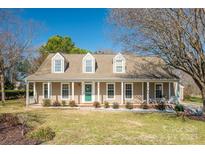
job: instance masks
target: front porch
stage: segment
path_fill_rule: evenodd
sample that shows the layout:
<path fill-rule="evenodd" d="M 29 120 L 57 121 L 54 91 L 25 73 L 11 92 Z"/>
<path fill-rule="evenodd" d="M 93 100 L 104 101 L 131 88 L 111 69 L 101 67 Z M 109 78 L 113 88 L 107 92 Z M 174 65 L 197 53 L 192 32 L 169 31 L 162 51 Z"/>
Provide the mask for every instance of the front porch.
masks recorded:
<path fill-rule="evenodd" d="M 123 106 L 126 102 L 130 102 L 134 104 L 140 104 L 144 102 L 151 103 L 155 100 L 159 99 L 164 98 L 168 100 L 173 96 L 179 96 L 179 83 L 176 81 L 157 81 L 135 82 L 136 81 L 128 82 L 120 81 L 116 82 L 110 81 L 109 82 L 97 81 L 98 82 L 92 81 L 93 82 L 87 81 L 76 82 L 74 81 L 68 82 L 62 81 L 64 82 L 42 82 L 37 81 L 33 82 L 27 82 L 26 87 L 26 103 L 27 105 L 35 103 L 40 104 L 42 103 L 44 99 L 49 99 L 53 102 L 57 101 L 59 102 L 66 101 L 67 104 L 69 101 L 73 100 L 80 106 L 90 106 L 93 102 L 97 101 L 101 103 L 107 102 L 112 103 L 116 102 Z M 34 92 L 29 95 L 29 90 L 31 90 Z"/>

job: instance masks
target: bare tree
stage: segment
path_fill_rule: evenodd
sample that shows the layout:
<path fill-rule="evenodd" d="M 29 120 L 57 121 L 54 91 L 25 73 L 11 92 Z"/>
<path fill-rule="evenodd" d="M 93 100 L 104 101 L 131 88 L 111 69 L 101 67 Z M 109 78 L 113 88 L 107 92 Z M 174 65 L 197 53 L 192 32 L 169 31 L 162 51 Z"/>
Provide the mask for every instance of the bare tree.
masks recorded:
<path fill-rule="evenodd" d="M 2 102 L 5 102 L 4 86 L 5 74 L 6 71 L 11 70 L 11 68 L 15 66 L 18 62 L 22 60 L 23 52 L 24 54 L 32 42 L 32 40 L 34 32 L 34 27 L 36 27 L 36 23 L 35 25 L 34 22 L 30 21 L 25 21 L 23 20 L 17 15 L 18 11 L 15 12 L 7 9 L 0 9 L 0 66 L 1 86 L 1 94 Z"/>
<path fill-rule="evenodd" d="M 143 53 L 148 54 L 146 53 L 157 55 L 161 57 L 169 67 L 180 70 L 186 73 L 191 76 L 194 81 L 199 88 L 200 89 L 203 101 L 203 107 L 205 111 L 205 51 L 204 53 L 205 45 L 205 9 L 112 9 L 109 14 L 109 21 L 116 27 L 120 30 L 120 34 L 114 36 L 121 36 L 116 38 L 125 45 L 126 49 Z"/>

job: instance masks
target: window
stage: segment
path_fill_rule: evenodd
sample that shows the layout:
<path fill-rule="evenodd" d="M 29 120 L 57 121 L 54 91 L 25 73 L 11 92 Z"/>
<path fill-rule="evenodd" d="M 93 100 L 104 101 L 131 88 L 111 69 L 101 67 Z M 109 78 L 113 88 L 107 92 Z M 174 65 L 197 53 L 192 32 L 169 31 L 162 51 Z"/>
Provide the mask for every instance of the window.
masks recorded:
<path fill-rule="evenodd" d="M 86 64 L 85 69 L 86 67 L 85 72 L 92 72 L 92 60 L 86 60 L 85 66 Z"/>
<path fill-rule="evenodd" d="M 55 60 L 54 63 L 54 72 L 62 72 L 62 60 Z"/>
<path fill-rule="evenodd" d="M 69 97 L 69 93 L 70 89 L 69 88 L 69 84 L 61 84 L 61 95 L 62 99 L 68 99 Z"/>
<path fill-rule="evenodd" d="M 125 99 L 132 99 L 133 97 L 133 84 L 130 83 L 128 84 L 129 83 L 125 84 Z"/>
<path fill-rule="evenodd" d="M 63 73 L 64 71 L 64 67 L 65 63 L 64 65 L 65 60 L 63 56 L 59 53 L 56 53 L 52 58 L 52 63 L 51 67 L 52 65 L 51 71 L 52 69 L 52 73 Z"/>
<path fill-rule="evenodd" d="M 49 87 L 48 83 L 44 83 L 43 86 L 43 93 L 44 99 L 49 99 L 50 98 L 49 94 L 50 95 L 49 91 Z M 51 88 L 50 87 L 50 89 L 51 89 Z"/>
<path fill-rule="evenodd" d="M 108 83 L 107 86 L 107 98 L 110 99 L 114 99 L 115 95 L 115 84 L 111 83 Z"/>
<path fill-rule="evenodd" d="M 83 69 L 83 73 L 94 73 L 95 71 L 95 58 L 89 53 L 87 53 L 83 58 L 82 62 L 83 66 L 82 71 Z"/>
<path fill-rule="evenodd" d="M 116 73 L 125 73 L 125 59 L 122 54 L 118 53 L 120 54 L 117 54 L 113 59 L 113 72 Z"/>
<path fill-rule="evenodd" d="M 159 83 L 155 85 L 156 90 L 155 88 L 156 98 L 162 98 L 163 94 L 163 87 L 161 83 Z"/>

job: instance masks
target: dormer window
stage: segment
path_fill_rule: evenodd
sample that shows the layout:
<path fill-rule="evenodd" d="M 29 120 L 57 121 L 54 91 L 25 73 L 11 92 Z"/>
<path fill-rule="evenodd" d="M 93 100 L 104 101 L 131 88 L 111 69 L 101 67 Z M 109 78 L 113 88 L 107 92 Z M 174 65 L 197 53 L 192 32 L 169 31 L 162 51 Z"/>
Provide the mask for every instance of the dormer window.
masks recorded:
<path fill-rule="evenodd" d="M 83 59 L 83 63 L 82 61 L 83 65 L 83 72 L 86 73 L 94 73 L 95 71 L 95 58 L 89 53 L 87 54 L 86 55 Z"/>
<path fill-rule="evenodd" d="M 52 59 L 52 73 L 63 73 L 64 71 L 64 58 L 61 54 L 57 53 Z"/>
<path fill-rule="evenodd" d="M 116 73 L 125 73 L 125 59 L 122 54 L 120 54 L 120 53 L 116 55 L 113 60 L 113 72 Z"/>

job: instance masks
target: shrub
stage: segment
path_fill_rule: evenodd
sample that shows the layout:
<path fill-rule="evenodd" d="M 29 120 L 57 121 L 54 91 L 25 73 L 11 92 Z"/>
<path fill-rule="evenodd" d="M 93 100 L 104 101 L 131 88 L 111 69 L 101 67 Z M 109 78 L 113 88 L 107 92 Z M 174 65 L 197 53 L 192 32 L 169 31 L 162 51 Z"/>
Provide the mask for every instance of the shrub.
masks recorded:
<path fill-rule="evenodd" d="M 127 109 L 133 109 L 134 108 L 133 103 L 127 102 L 125 106 Z"/>
<path fill-rule="evenodd" d="M 4 113 L 0 115 L 0 123 L 6 123 L 8 127 L 9 126 L 15 126 L 19 124 L 19 120 L 17 116 L 15 114 L 9 113 Z"/>
<path fill-rule="evenodd" d="M 45 142 L 46 141 L 52 140 L 55 136 L 55 132 L 49 127 L 43 127 L 39 128 L 36 130 L 30 133 L 29 136 L 30 138 L 35 139 L 39 141 Z"/>
<path fill-rule="evenodd" d="M 63 100 L 62 102 L 62 106 L 66 106 L 66 101 Z"/>
<path fill-rule="evenodd" d="M 165 110 L 166 108 L 166 104 L 162 102 L 163 103 L 158 103 L 155 107 L 156 109 L 161 110 Z"/>
<path fill-rule="evenodd" d="M 93 104 L 94 107 L 96 108 L 100 108 L 101 107 L 99 102 L 95 101 Z"/>
<path fill-rule="evenodd" d="M 104 108 L 109 108 L 110 107 L 109 102 L 104 102 Z"/>
<path fill-rule="evenodd" d="M 43 105 L 44 107 L 48 107 L 51 106 L 51 100 L 49 99 L 44 99 L 43 101 Z"/>
<path fill-rule="evenodd" d="M 72 101 L 69 101 L 69 106 L 72 107 L 77 107 L 77 105 L 74 100 L 70 100 Z"/>
<path fill-rule="evenodd" d="M 115 109 L 118 109 L 119 107 L 119 103 L 115 102 L 114 102 L 112 106 L 114 110 Z"/>
<path fill-rule="evenodd" d="M 145 102 L 146 103 L 142 103 L 140 106 L 140 108 L 144 109 L 148 109 L 149 107 L 147 103 Z"/>
<path fill-rule="evenodd" d="M 176 106 L 174 108 L 175 111 L 178 112 L 184 112 L 184 106 L 181 104 L 176 104 Z"/>
<path fill-rule="evenodd" d="M 53 106 L 57 106 L 55 107 L 60 106 L 62 105 L 57 101 L 56 100 L 53 104 Z"/>

